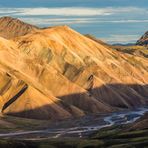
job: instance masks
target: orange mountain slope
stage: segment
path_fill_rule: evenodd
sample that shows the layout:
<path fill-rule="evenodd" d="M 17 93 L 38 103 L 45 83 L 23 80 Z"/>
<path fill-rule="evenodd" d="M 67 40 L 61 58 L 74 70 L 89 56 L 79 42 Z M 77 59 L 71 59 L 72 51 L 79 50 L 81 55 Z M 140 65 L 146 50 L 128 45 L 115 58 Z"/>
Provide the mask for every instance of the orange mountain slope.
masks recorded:
<path fill-rule="evenodd" d="M 13 38 L 13 40 L 7 40 L 3 38 L 0 38 L 0 105 L 1 111 L 4 115 L 6 114 L 29 118 L 44 119 L 62 119 L 82 116 L 90 113 L 109 112 L 121 109 L 134 107 L 148 104 L 148 90 L 148 60 L 144 58 L 120 53 L 95 42 L 66 26 L 58 26 L 52 28 L 37 30 L 23 36 Z"/>

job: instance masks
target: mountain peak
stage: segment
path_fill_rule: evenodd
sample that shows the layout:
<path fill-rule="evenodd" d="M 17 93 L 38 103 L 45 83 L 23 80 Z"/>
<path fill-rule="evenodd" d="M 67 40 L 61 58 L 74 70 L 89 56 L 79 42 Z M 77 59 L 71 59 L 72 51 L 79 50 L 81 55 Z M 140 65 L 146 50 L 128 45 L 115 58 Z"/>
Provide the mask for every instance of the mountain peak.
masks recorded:
<path fill-rule="evenodd" d="M 36 30 L 39 29 L 38 27 L 31 25 L 27 23 L 25 23 L 22 21 L 16 18 L 14 18 L 7 16 L 3 16 L 5 17 L 1 17 L 0 20 L 0 36 L 3 37 L 7 39 L 11 39 L 16 37 L 21 36 Z"/>
<path fill-rule="evenodd" d="M 148 31 L 146 32 L 145 32 L 143 36 L 138 40 L 136 44 L 139 45 L 141 45 L 148 46 Z"/>

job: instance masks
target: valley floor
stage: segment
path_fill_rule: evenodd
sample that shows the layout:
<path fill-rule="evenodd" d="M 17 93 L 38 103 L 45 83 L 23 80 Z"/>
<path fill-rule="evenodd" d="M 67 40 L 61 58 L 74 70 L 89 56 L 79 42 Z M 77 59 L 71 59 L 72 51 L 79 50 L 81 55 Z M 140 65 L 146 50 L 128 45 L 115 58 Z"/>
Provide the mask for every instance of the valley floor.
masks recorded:
<path fill-rule="evenodd" d="M 0 147 L 7 147 L 11 145 L 14 147 L 18 146 L 25 147 L 48 147 L 49 145 L 53 148 L 60 148 L 91 147 L 129 147 L 148 146 L 148 129 L 129 130 L 131 124 L 142 116 L 148 111 L 147 107 L 141 108 L 135 110 L 125 111 L 114 113 L 107 115 L 100 114 L 102 115 L 87 116 L 80 119 L 76 119 L 74 120 L 70 119 L 66 121 L 53 122 L 49 123 L 49 121 L 39 121 L 28 119 L 20 120 L 20 118 L 12 117 L 1 117 L 0 125 Z"/>

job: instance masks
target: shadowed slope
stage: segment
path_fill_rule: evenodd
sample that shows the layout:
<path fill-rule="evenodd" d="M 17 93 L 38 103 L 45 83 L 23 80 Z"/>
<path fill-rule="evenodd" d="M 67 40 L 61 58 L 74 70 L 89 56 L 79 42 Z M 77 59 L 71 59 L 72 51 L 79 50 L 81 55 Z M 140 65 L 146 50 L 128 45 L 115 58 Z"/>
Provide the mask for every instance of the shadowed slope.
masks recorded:
<path fill-rule="evenodd" d="M 68 111 L 67 114 L 65 111 L 65 116 L 63 116 L 64 112 L 58 107 L 56 107 L 59 110 L 55 110 L 55 106 L 54 102 L 50 103 L 52 104 L 45 103 L 45 105 L 41 106 L 32 107 L 29 105 L 32 105 L 41 100 L 43 101 L 40 94 L 38 92 L 37 94 L 38 96 L 36 96 L 36 92 L 33 88 L 29 88 L 31 89 L 31 93 L 29 92 L 26 94 L 22 94 L 22 97 L 19 97 L 17 101 L 16 99 L 15 102 L 5 109 L 3 113 L 5 114 L 24 117 L 26 118 L 43 119 L 50 119 L 55 120 L 68 118 L 77 117 L 81 115 L 85 115 L 89 113 L 95 113 L 104 112 L 102 106 L 97 106 L 97 101 L 94 105 L 93 103 L 90 96 L 90 100 L 88 100 L 88 104 L 87 105 L 87 100 L 83 100 L 87 94 L 85 93 L 75 94 L 71 94 L 64 96 L 58 96 L 59 100 L 55 103 L 64 109 Z M 103 98 L 100 100 L 112 108 L 112 111 L 115 111 L 125 109 L 131 109 L 140 106 L 148 104 L 148 99 L 146 98 L 142 100 L 133 98 L 134 99 L 120 100 L 119 100 L 113 97 L 115 96 L 109 93 L 111 92 L 106 92 L 108 96 L 108 101 Z M 107 84 L 109 85 L 99 87 L 92 90 L 94 92 L 99 92 L 97 93 L 103 97 L 103 96 L 105 95 L 100 92 L 105 89 L 108 86 L 116 89 L 120 87 L 120 89 L 124 89 L 125 87 L 136 88 L 140 88 L 147 89 L 148 85 L 140 86 L 142 85 L 135 85 L 111 84 Z M 83 114 L 78 110 L 83 110 Z M 73 107 L 69 107 L 72 106 L 69 104 L 73 104 Z M 73 114 L 77 111 L 78 114 Z M 20 104 L 22 108 L 20 110 Z M 91 95 L 94 96 L 93 92 Z M 29 93 L 31 94 L 29 96 L 28 93 Z"/>

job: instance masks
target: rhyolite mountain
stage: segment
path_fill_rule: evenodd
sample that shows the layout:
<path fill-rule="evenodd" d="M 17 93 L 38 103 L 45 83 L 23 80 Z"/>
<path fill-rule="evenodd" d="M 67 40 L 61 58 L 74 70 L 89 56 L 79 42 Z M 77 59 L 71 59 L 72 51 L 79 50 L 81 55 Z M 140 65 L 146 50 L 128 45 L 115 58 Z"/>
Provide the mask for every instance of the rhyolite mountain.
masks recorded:
<path fill-rule="evenodd" d="M 137 42 L 136 45 L 148 46 L 148 31 L 146 32 L 145 33 Z"/>
<path fill-rule="evenodd" d="M 7 35 L 0 37 L 0 107 L 2 115 L 10 115 L 27 118 L 44 119 L 55 120 L 83 116 L 92 113 L 101 113 L 110 112 L 123 109 L 132 108 L 148 104 L 148 62 L 147 58 L 125 54 L 111 49 L 96 42 L 84 36 L 67 26 L 57 26 L 51 28 L 39 29 L 36 27 L 30 32 L 24 34 L 16 32 L 18 34 L 9 40 L 10 36 L 12 37 L 11 33 Z M 9 27 L 13 28 L 14 23 L 12 19 L 6 29 L 9 30 Z M 22 28 L 25 23 L 21 22 Z M 1 35 L 4 30 L 0 30 Z"/>

